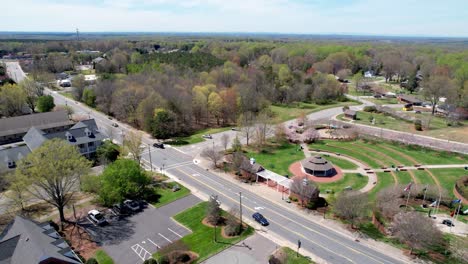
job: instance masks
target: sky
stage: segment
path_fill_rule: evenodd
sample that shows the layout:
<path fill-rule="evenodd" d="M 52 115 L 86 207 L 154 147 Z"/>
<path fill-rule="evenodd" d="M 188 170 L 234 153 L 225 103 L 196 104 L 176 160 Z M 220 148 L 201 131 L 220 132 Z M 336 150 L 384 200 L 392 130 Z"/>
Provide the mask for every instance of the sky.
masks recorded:
<path fill-rule="evenodd" d="M 1 16 L 0 31 L 14 31 L 73 32 L 77 27 L 82 32 L 231 32 L 317 34 L 347 34 L 413 36 L 433 36 L 468 37 L 468 0 L 289 0 L 0 0 L 9 2 L 1 7 L 6 7 Z"/>

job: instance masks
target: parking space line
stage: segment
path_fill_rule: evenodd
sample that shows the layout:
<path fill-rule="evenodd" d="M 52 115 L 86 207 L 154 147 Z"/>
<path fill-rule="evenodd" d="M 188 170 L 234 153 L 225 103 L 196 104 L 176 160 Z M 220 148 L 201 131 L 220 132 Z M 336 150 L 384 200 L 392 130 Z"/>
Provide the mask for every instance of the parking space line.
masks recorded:
<path fill-rule="evenodd" d="M 169 228 L 167 229 L 179 237 L 182 238 L 182 236 L 176 232 Z"/>
<path fill-rule="evenodd" d="M 144 261 L 148 259 L 149 258 L 151 258 L 151 254 L 144 248 L 138 244 L 134 244 L 136 245 L 131 246 L 131 248 L 138 256 L 138 257 Z"/>
<path fill-rule="evenodd" d="M 150 239 L 148 238 L 147 240 L 159 249 L 162 248 L 160 246 Z"/>
<path fill-rule="evenodd" d="M 165 239 L 169 242 L 172 243 L 172 241 L 160 233 L 158 233 L 158 235 Z"/>

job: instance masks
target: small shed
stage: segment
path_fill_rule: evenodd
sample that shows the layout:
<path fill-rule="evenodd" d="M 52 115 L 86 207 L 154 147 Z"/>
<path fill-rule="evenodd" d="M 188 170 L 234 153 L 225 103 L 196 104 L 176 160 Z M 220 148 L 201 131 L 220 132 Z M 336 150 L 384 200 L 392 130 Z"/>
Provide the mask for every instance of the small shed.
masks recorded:
<path fill-rule="evenodd" d="M 344 113 L 345 117 L 350 119 L 355 120 L 357 119 L 357 112 L 353 110 L 347 109 Z"/>

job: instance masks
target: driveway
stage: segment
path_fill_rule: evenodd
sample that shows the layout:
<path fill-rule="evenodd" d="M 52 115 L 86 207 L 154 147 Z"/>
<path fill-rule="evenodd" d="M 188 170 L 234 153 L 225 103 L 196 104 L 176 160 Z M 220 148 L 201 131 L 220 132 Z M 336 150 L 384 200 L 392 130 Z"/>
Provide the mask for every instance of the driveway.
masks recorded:
<path fill-rule="evenodd" d="M 205 264 L 216 264 L 220 263 L 227 264 L 247 264 L 268 263 L 269 256 L 276 250 L 279 246 L 272 241 L 257 233 L 252 236 L 237 244 L 225 250 L 203 262 Z"/>
<path fill-rule="evenodd" d="M 179 224 L 170 217 L 200 202 L 200 200 L 193 195 L 189 195 L 170 204 L 160 208 L 156 209 L 150 206 L 141 212 L 125 218 L 119 219 L 116 217 L 111 217 L 110 213 L 105 214 L 110 224 L 105 226 L 95 226 L 86 219 L 81 219 L 81 224 L 112 258 L 116 264 L 138 264 L 151 257 L 157 250 L 178 240 L 191 232 L 191 231 Z"/>

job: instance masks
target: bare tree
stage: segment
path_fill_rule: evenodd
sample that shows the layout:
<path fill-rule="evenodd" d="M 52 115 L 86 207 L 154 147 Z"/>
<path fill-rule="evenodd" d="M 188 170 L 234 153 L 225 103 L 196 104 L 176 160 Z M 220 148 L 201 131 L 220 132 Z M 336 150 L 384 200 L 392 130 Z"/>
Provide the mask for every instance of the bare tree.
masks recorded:
<path fill-rule="evenodd" d="M 26 95 L 26 103 L 33 113 L 35 112 L 36 104 L 38 97 L 42 96 L 45 94 L 43 92 L 44 88 L 33 79 L 24 79 L 19 85 L 24 91 Z"/>
<path fill-rule="evenodd" d="M 309 180 L 305 177 L 301 177 L 295 176 L 297 177 L 292 178 L 292 182 L 290 187 L 291 191 L 299 197 L 301 201 L 301 205 L 303 206 L 318 199 L 319 194 L 319 190 L 315 183 Z"/>
<path fill-rule="evenodd" d="M 432 220 L 433 219 L 428 218 L 417 212 L 401 212 L 395 216 L 392 225 L 392 232 L 402 243 L 406 243 L 410 248 L 410 255 L 414 249 L 426 249 L 432 246 L 439 245 L 443 242 L 442 233 L 437 228 Z"/>
<path fill-rule="evenodd" d="M 422 92 L 426 99 L 430 101 L 432 105 L 432 115 L 434 115 L 436 110 L 436 106 L 439 101 L 442 97 L 451 98 L 455 97 L 456 93 L 455 85 L 451 79 L 446 76 L 442 76 L 434 75 L 424 82 L 423 92 Z"/>
<path fill-rule="evenodd" d="M 75 100 L 80 101 L 82 100 L 83 94 L 86 86 L 85 79 L 83 75 L 78 75 L 78 76 L 74 78 L 72 83 L 74 88 L 72 93 Z"/>
<path fill-rule="evenodd" d="M 239 210 L 235 208 L 234 208 L 230 210 L 228 215 L 227 216 L 225 229 L 225 234 L 229 236 L 235 236 L 239 235 L 242 231 L 242 227 L 240 225 L 239 215 Z"/>
<path fill-rule="evenodd" d="M 345 191 L 340 194 L 337 198 L 335 204 L 333 208 L 335 213 L 336 214 L 346 220 L 348 220 L 351 224 L 351 228 L 353 228 L 356 220 L 366 216 L 368 209 L 369 201 L 367 193 L 362 193 L 354 191 Z"/>
<path fill-rule="evenodd" d="M 392 219 L 400 210 L 399 208 L 400 204 L 400 199 L 402 196 L 402 191 L 403 189 L 399 186 L 391 186 L 393 187 L 388 187 L 378 192 L 376 200 L 376 208 L 382 215 L 388 219 Z"/>
<path fill-rule="evenodd" d="M 204 149 L 203 149 L 201 153 L 201 156 L 210 160 L 213 162 L 214 167 L 216 167 L 218 166 L 218 162 L 222 159 L 223 155 L 222 153 L 213 147 L 208 147 Z"/>
<path fill-rule="evenodd" d="M 129 131 L 125 136 L 123 143 L 124 149 L 124 151 L 132 156 L 132 158 L 140 164 L 143 150 L 142 146 L 142 134 L 141 132 L 137 132 Z"/>
<path fill-rule="evenodd" d="M 229 143 L 230 138 L 228 134 L 224 133 L 223 134 L 221 137 L 221 141 L 222 145 L 223 146 L 225 151 L 227 150 L 227 147 Z"/>
<path fill-rule="evenodd" d="M 249 142 L 252 137 L 255 130 L 254 123 L 255 118 L 254 117 L 253 113 L 249 112 L 248 112 L 241 114 L 238 120 L 238 125 L 242 134 L 246 139 L 246 144 L 249 145 Z"/>
<path fill-rule="evenodd" d="M 220 205 L 218 201 L 218 196 L 216 195 L 212 195 L 209 200 L 206 214 L 206 218 L 207 222 L 213 225 L 221 224 L 220 223 L 222 218 Z"/>

